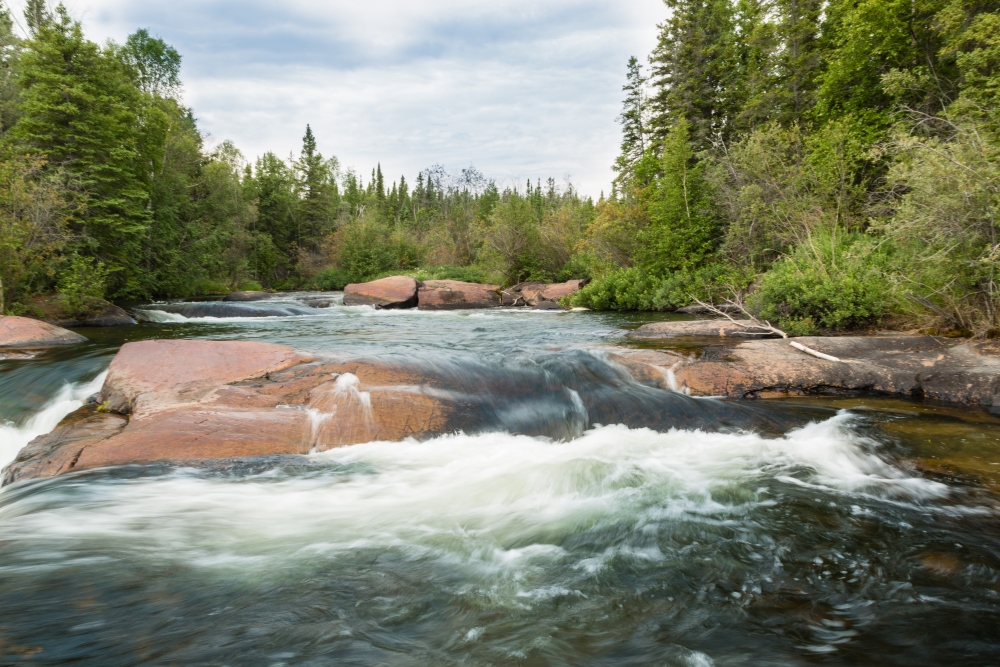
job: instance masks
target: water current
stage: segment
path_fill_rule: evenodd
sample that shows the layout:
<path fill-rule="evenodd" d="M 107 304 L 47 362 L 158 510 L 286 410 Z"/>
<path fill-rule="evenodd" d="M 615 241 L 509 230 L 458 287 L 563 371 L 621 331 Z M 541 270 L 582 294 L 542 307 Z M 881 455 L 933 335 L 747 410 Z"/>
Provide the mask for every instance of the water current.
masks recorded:
<path fill-rule="evenodd" d="M 278 464 L 264 469 L 217 471 L 155 466 L 97 470 L 11 486 L 0 492 L 0 665 L 529 665 L 706 667 L 716 665 L 1000 665 L 1000 419 L 977 411 L 871 397 L 800 399 L 758 404 L 694 399 L 626 380 L 606 354 L 649 316 L 547 311 L 414 312 L 342 307 L 310 311 L 292 296 L 215 315 L 208 304 L 149 304 L 139 327 L 81 330 L 91 342 L 24 360 L 0 361 L 0 458 L 4 463 L 98 389 L 112 355 L 126 341 L 155 338 L 273 341 L 323 355 L 400 358 L 480 383 L 486 426 L 418 442 L 362 444 L 310 455 L 308 465 Z M 502 384 L 533 384 L 519 403 L 489 393 Z M 534 400 L 551 389 L 563 403 Z M 697 340 L 682 349 L 697 355 Z"/>

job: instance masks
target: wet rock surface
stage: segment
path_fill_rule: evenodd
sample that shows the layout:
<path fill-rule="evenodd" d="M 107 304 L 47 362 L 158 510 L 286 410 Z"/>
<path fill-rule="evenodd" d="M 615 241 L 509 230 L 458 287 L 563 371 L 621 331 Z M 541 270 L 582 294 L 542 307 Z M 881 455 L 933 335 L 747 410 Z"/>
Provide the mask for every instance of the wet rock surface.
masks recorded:
<path fill-rule="evenodd" d="M 417 306 L 418 300 L 418 284 L 415 279 L 401 276 L 394 276 L 366 283 L 346 285 L 344 292 L 344 306 L 370 306 L 389 309 L 413 308 Z"/>
<path fill-rule="evenodd" d="M 315 308 L 304 305 L 295 305 L 279 303 L 248 303 L 219 301 L 218 302 L 178 303 L 155 306 L 157 310 L 179 314 L 188 318 L 205 318 L 210 317 L 221 318 L 253 317 L 251 318 L 302 316 L 315 315 Z"/>
<path fill-rule="evenodd" d="M 418 307 L 422 310 L 444 310 L 475 309 L 499 307 L 501 303 L 500 296 L 500 289 L 498 285 L 471 283 L 449 280 L 430 280 L 422 283 L 419 288 L 418 297 Z"/>
<path fill-rule="evenodd" d="M 265 300 L 271 297 L 272 295 L 266 292 L 260 291 L 237 291 L 225 296 L 222 300 L 226 302 L 252 302 Z"/>
<path fill-rule="evenodd" d="M 502 291 L 501 295 L 502 305 L 507 306 L 525 306 L 543 309 L 560 309 L 562 299 L 575 293 L 587 284 L 588 280 L 573 280 L 562 283 L 550 284 L 551 283 L 531 282 L 521 283 Z"/>
<path fill-rule="evenodd" d="M 733 347 L 706 348 L 701 357 L 674 368 L 676 388 L 696 396 L 723 396 L 733 398 L 772 398 L 801 395 L 823 394 L 870 393 L 921 398 L 1000 410 L 1000 343 L 988 341 L 966 341 L 925 336 L 900 336 L 869 337 L 810 337 L 794 339 L 798 343 L 842 361 L 830 361 L 814 357 L 792 347 L 787 340 L 764 340 L 743 342 Z"/>
<path fill-rule="evenodd" d="M 629 334 L 630 339 L 643 340 L 677 337 L 708 336 L 742 338 L 776 338 L 776 334 L 753 328 L 753 323 L 748 320 L 740 320 L 736 321 L 711 319 L 707 320 L 660 322 L 643 325 Z"/>
<path fill-rule="evenodd" d="M 668 371 L 683 358 L 656 352 L 616 355 L 593 350 L 543 354 L 529 367 L 501 368 L 485 363 L 439 358 L 417 362 L 398 357 L 349 359 L 319 358 L 269 343 L 186 340 L 155 340 L 125 344 L 115 357 L 96 403 L 65 420 L 54 432 L 33 441 L 4 473 L 10 482 L 108 466 L 161 463 L 172 465 L 302 455 L 336 447 L 378 441 L 395 442 L 452 433 L 506 432 L 565 440 L 575 439 L 595 424 L 625 424 L 641 427 L 767 428 L 775 424 L 773 417 L 748 408 L 701 401 L 665 389 L 673 385 Z"/>
<path fill-rule="evenodd" d="M 86 342 L 86 338 L 80 335 L 49 323 L 34 319 L 16 316 L 0 316 L 0 348 L 29 348 L 68 345 Z"/>

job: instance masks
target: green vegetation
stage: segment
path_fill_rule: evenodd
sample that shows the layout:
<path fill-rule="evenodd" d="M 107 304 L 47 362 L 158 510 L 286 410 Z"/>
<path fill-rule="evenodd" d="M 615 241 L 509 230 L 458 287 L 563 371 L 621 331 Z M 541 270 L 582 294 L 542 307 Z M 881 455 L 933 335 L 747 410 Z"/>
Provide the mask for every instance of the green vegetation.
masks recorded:
<path fill-rule="evenodd" d="M 569 187 L 558 189 L 553 181 L 502 190 L 471 168 L 454 177 L 435 166 L 419 174 L 412 187 L 405 177 L 388 184 L 378 166 L 367 181 L 318 152 L 316 136 L 307 126 L 299 155 L 286 161 L 269 152 L 249 164 L 231 142 L 207 149 L 192 112 L 179 101 L 181 54 L 146 30 L 138 30 L 121 45 L 92 43 L 61 5 L 50 11 L 43 0 L 31 0 L 25 13 L 30 34 L 17 35 L 11 15 L 0 7 L 0 312 L 28 312 L 34 299 L 57 292 L 71 311 L 98 297 L 126 300 L 222 293 L 250 287 L 340 289 L 346 284 L 400 272 L 417 277 L 511 282 L 576 276 L 570 261 L 595 214 L 594 205 Z"/>
<path fill-rule="evenodd" d="M 611 199 L 600 202 L 579 252 L 589 255 L 593 283 L 575 297 L 575 304 L 605 309 L 671 309 L 698 299 L 742 298 L 751 312 L 797 334 L 870 327 L 883 323 L 940 328 L 990 337 L 1000 332 L 998 205 L 1000 200 L 1000 3 L 946 0 L 664 0 L 673 13 L 663 25 L 648 75 L 635 57 L 628 64 L 622 125 L 623 140 Z"/>
<path fill-rule="evenodd" d="M 1000 333 L 1000 237 L 996 212 L 1000 201 L 1000 3 L 968 0 L 664 0 L 671 12 L 647 67 L 636 57 L 627 64 L 621 146 L 610 196 L 595 202 L 551 180 L 503 190 L 471 168 L 453 176 L 438 167 L 389 183 L 378 165 L 367 179 L 318 152 L 316 138 L 307 126 L 298 158 L 284 160 L 269 152 L 249 164 L 230 142 L 207 148 L 190 109 L 179 100 L 181 54 L 143 29 L 120 45 L 91 43 L 61 6 L 50 12 L 42 0 L 31 0 L 25 13 L 30 34 L 16 35 L 10 15 L 0 11 L 0 306 L 20 312 L 38 296 L 59 292 L 67 305 L 102 297 L 132 299 L 225 292 L 239 287 L 340 289 L 346 284 L 394 274 L 510 284 L 526 280 L 593 279 L 572 301 L 596 309 L 670 310 L 701 300 L 741 299 L 753 313 L 797 334 L 888 325 L 945 329 L 987 337 Z"/>

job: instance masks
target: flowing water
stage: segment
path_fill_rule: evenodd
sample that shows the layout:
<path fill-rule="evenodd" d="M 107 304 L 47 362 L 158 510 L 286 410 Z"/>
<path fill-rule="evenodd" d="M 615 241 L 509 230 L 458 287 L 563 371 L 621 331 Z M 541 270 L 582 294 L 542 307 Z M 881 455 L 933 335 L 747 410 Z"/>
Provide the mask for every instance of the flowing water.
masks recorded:
<path fill-rule="evenodd" d="M 985 413 L 880 398 L 822 399 L 744 404 L 686 397 L 628 380 L 600 348 L 621 344 L 624 330 L 645 321 L 640 316 L 517 311 L 427 313 L 339 307 L 310 312 L 287 296 L 273 313 L 221 314 L 202 304 L 149 305 L 140 327 L 84 331 L 91 343 L 25 360 L 0 361 L 0 455 L 5 461 L 95 391 L 115 350 L 129 339 L 176 337 L 271 341 L 320 354 L 391 357 L 466 379 L 481 426 L 423 442 L 371 443 L 310 455 L 308 462 L 224 472 L 152 466 L 92 471 L 9 487 L 0 492 L 0 665 L 638 665 L 703 667 L 713 665 L 998 665 L 1000 657 L 1000 420 Z"/>

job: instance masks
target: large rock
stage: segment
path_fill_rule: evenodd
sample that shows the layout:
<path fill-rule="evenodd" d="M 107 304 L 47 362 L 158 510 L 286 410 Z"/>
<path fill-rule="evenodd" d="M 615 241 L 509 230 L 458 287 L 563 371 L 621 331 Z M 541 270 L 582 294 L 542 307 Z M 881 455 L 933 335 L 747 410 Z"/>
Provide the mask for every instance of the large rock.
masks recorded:
<path fill-rule="evenodd" d="M 304 305 L 277 303 L 257 303 L 225 302 L 210 302 L 177 303 L 153 306 L 150 310 L 161 310 L 165 312 L 175 313 L 191 319 L 206 318 L 252 318 L 306 316 L 316 315 L 315 308 Z"/>
<path fill-rule="evenodd" d="M 471 283 L 448 280 L 433 280 L 424 282 L 420 285 L 418 294 L 419 310 L 447 310 L 492 308 L 500 306 L 500 287 L 496 285 Z"/>
<path fill-rule="evenodd" d="M 767 338 L 778 337 L 774 333 L 754 327 L 753 322 L 746 320 L 735 321 L 725 320 L 695 320 L 693 321 L 673 321 L 652 323 L 644 325 L 629 334 L 630 338 L 638 340 L 646 340 L 678 337 Z"/>
<path fill-rule="evenodd" d="M 791 346 L 787 340 L 748 341 L 731 348 L 707 348 L 701 357 L 674 369 L 677 387 L 695 396 L 724 396 L 734 398 L 770 398 L 800 395 L 869 392 L 887 395 L 924 398 L 1000 410 L 1000 342 L 963 341 L 925 336 L 881 336 L 877 337 L 839 337 L 794 339 L 800 344 L 841 360 L 831 361 L 814 357 Z"/>
<path fill-rule="evenodd" d="M 344 306 L 373 306 L 377 308 L 392 309 L 415 308 L 418 303 L 418 284 L 415 279 L 401 276 L 395 276 L 360 284 L 350 284 L 345 287 L 344 294 Z"/>
<path fill-rule="evenodd" d="M 121 308 L 101 298 L 84 297 L 78 307 L 70 308 L 62 294 L 35 298 L 28 306 L 45 321 L 59 327 L 106 327 L 136 325 L 136 321 L 131 315 Z"/>
<path fill-rule="evenodd" d="M 151 462 L 192 463 L 303 454 L 333 447 L 379 440 L 395 441 L 456 430 L 449 417 L 460 409 L 461 395 L 445 400 L 430 387 L 435 383 L 407 369 L 376 361 L 324 361 L 303 355 L 287 347 L 263 343 L 175 340 L 126 343 L 113 361 L 98 401 L 99 409 L 85 408 L 66 419 L 55 431 L 30 443 L 5 472 L 5 483 L 106 466 Z"/>
<path fill-rule="evenodd" d="M 502 306 L 526 306 L 544 309 L 562 308 L 560 300 L 578 291 L 587 284 L 588 280 L 572 280 L 562 283 L 553 284 L 537 282 L 521 283 L 502 291 Z"/>
<path fill-rule="evenodd" d="M 74 344 L 86 342 L 86 338 L 78 334 L 48 323 L 33 319 L 15 316 L 0 316 L 0 348 L 25 348 L 44 347 Z"/>
<path fill-rule="evenodd" d="M 271 297 L 272 295 L 266 292 L 260 291 L 237 291 L 225 296 L 222 300 L 226 302 L 252 302 L 265 300 Z"/>

